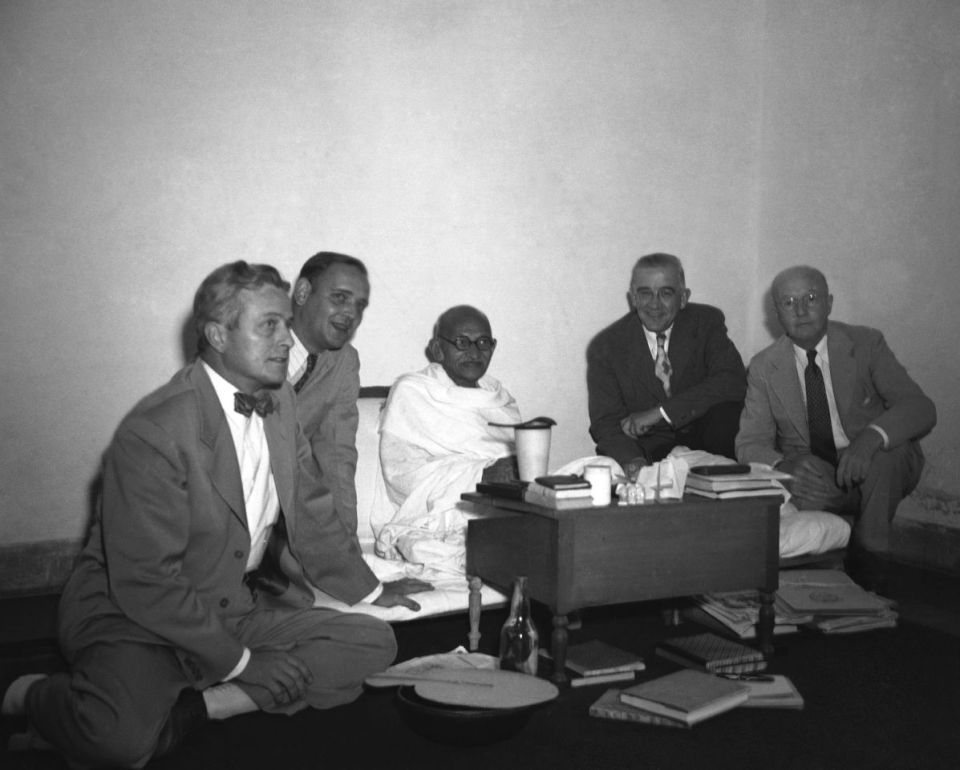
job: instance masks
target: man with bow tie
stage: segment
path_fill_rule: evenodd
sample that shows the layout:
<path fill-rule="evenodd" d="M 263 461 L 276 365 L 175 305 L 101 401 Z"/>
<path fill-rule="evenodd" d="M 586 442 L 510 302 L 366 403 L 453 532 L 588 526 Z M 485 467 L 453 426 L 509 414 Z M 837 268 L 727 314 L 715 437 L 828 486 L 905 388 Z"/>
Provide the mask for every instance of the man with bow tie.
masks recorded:
<path fill-rule="evenodd" d="M 661 460 L 677 445 L 734 458 L 734 445 L 747 384 L 742 359 L 728 335 L 722 311 L 712 306 L 690 303 L 682 264 L 675 255 L 656 253 L 641 257 L 633 268 L 627 300 L 632 310 L 597 335 L 589 344 L 587 382 L 591 433 L 599 454 L 613 457 L 632 479 L 643 466 Z"/>
<path fill-rule="evenodd" d="M 70 673 L 19 678 L 3 693 L 3 715 L 27 717 L 29 728 L 19 745 L 60 750 L 74 766 L 141 767 L 153 756 L 168 752 L 186 732 L 204 722 L 254 710 L 291 714 L 307 707 L 330 708 L 356 699 L 366 676 L 389 666 L 397 650 L 392 628 L 373 617 L 314 608 L 309 582 L 350 605 L 362 600 L 419 608 L 406 594 L 430 587 L 413 581 L 381 585 L 367 566 L 320 480 L 309 446 L 298 426 L 293 389 L 285 381 L 291 343 L 289 286 L 273 267 L 236 262 L 216 269 L 200 286 L 193 304 L 199 356 L 156 392 L 143 399 L 120 425 L 104 460 L 102 498 L 88 541 L 62 596 L 59 639 Z"/>

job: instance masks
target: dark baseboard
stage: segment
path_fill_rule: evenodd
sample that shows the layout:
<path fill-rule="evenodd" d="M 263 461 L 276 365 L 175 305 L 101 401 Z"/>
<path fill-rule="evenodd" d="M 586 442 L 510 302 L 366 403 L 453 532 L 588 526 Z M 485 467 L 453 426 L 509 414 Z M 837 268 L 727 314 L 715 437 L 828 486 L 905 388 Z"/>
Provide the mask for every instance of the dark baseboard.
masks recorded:
<path fill-rule="evenodd" d="M 80 540 L 49 540 L 29 543 L 0 546 L 0 597 L 56 593 L 60 592 L 72 570 L 82 546 Z"/>

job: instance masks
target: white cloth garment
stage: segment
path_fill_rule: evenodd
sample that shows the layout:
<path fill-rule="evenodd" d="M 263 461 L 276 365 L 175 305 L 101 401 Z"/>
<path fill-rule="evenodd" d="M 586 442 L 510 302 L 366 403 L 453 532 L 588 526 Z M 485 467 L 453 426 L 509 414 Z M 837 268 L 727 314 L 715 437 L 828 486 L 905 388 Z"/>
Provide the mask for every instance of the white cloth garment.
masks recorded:
<path fill-rule="evenodd" d="M 489 426 L 489 422 L 512 424 L 522 421 L 514 398 L 496 379 L 485 375 L 474 389 L 456 386 L 439 364 L 432 364 L 421 371 L 403 375 L 394 383 L 379 422 L 381 468 L 371 518 L 379 557 L 401 559 L 444 572 L 464 574 L 466 525 L 471 512 L 460 501 L 461 492 L 473 491 L 487 465 L 515 453 L 514 429 Z"/>

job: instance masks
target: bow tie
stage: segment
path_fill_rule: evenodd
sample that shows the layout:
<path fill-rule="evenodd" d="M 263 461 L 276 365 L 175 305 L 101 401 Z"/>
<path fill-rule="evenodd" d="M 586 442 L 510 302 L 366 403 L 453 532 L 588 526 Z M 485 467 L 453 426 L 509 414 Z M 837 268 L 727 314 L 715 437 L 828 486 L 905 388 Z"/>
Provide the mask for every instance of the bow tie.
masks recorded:
<path fill-rule="evenodd" d="M 274 404 L 272 398 L 267 394 L 262 394 L 258 396 L 247 394 L 240 392 L 236 392 L 235 395 L 234 407 L 235 411 L 247 417 L 251 416 L 252 412 L 256 411 L 261 417 L 265 417 L 274 411 Z"/>

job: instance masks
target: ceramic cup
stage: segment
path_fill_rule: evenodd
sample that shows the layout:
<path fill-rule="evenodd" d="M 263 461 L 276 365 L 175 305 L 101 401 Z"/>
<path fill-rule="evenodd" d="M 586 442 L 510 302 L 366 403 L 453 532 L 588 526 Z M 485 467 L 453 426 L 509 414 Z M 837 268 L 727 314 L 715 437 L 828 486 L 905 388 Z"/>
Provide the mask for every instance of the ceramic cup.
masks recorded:
<path fill-rule="evenodd" d="M 608 506 L 611 502 L 611 490 L 612 482 L 611 471 L 609 467 L 604 465 L 589 465 L 584 468 L 584 479 L 591 484 L 591 493 L 594 506 Z"/>

